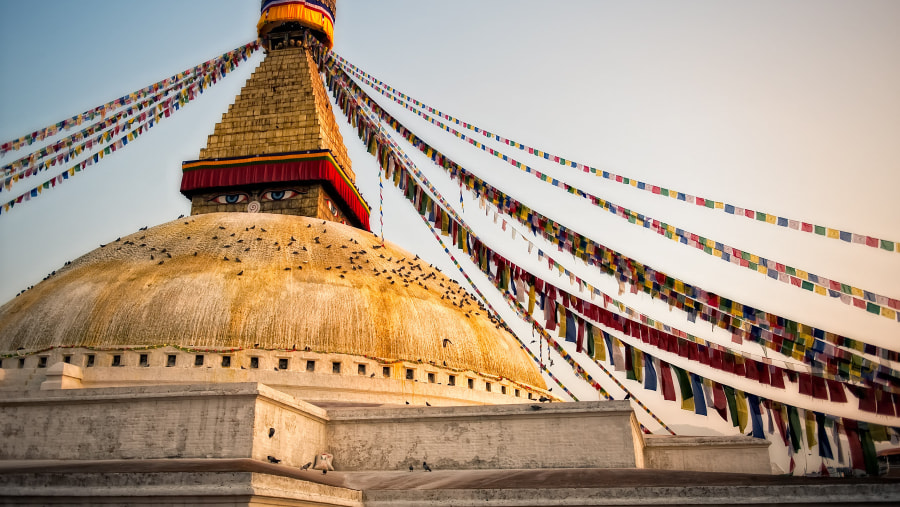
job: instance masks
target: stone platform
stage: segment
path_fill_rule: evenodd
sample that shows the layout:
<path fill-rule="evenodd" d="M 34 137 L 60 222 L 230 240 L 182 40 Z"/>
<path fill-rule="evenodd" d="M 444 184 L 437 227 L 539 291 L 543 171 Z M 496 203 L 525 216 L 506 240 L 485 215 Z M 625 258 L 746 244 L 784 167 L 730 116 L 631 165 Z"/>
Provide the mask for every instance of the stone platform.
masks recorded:
<path fill-rule="evenodd" d="M 839 479 L 628 469 L 553 469 L 461 470 L 340 472 L 319 473 L 247 459 L 107 460 L 79 461 L 41 460 L 0 462 L 0 505 L 103 505 L 114 504 L 141 505 L 195 505 L 410 506 L 539 506 L 573 505 L 610 506 L 641 505 L 896 505 L 900 498 L 900 478 L 853 478 Z"/>
<path fill-rule="evenodd" d="M 277 505 L 322 506 L 610 505 L 827 504 L 853 505 L 900 503 L 900 479 L 815 479 L 772 476 L 768 461 L 767 442 L 745 437 L 670 437 L 642 435 L 628 401 L 427 407 L 332 402 L 313 405 L 260 383 L 247 383 L 155 386 L 6 392 L 0 402 L 0 503 L 56 505 Z M 333 454 L 334 471 L 327 474 L 300 468 L 322 452 Z M 424 471 L 423 462 L 428 462 L 433 472 Z"/>

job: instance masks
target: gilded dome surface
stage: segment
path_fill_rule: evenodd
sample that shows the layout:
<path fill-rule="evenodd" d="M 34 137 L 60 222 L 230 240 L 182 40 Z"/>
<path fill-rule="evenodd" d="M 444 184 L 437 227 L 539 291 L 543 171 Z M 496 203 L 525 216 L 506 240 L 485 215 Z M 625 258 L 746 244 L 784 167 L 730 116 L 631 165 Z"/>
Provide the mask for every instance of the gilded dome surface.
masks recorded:
<path fill-rule="evenodd" d="M 132 234 L 90 252 L 0 308 L 0 351 L 33 350 L 56 346 L 119 347 L 168 344 L 189 347 L 287 349 L 303 349 L 371 356 L 383 359 L 431 362 L 453 368 L 500 376 L 542 388 L 546 385 L 532 362 L 511 335 L 494 324 L 471 296 L 427 263 L 394 245 L 382 246 L 375 236 L 351 227 L 314 218 L 272 214 L 214 213 L 187 217 Z"/>

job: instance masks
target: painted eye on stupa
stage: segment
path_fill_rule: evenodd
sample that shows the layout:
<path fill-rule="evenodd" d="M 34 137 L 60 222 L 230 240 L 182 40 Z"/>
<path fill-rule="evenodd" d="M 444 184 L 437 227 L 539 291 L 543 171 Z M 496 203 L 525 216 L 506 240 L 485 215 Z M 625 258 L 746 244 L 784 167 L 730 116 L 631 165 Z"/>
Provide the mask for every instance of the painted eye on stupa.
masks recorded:
<path fill-rule="evenodd" d="M 291 198 L 299 194 L 297 191 L 288 189 L 284 189 L 280 190 L 271 190 L 263 192 L 259 197 L 263 200 L 278 201 Z"/>
<path fill-rule="evenodd" d="M 248 194 L 244 193 L 235 193 L 233 194 L 226 194 L 218 195 L 210 200 L 219 204 L 236 204 L 243 203 L 249 200 Z"/>

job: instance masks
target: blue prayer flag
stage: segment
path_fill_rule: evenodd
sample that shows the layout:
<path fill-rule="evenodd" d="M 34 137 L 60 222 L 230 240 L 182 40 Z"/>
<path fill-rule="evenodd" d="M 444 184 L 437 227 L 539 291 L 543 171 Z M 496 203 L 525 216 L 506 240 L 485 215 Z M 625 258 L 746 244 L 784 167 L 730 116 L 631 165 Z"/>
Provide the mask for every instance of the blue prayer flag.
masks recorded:
<path fill-rule="evenodd" d="M 577 340 L 576 338 L 577 334 L 577 324 L 574 316 L 571 311 L 566 310 L 566 334 L 565 339 L 567 342 L 571 342 L 575 343 Z"/>
<path fill-rule="evenodd" d="M 657 389 L 657 376 L 654 364 L 653 359 L 650 355 L 644 354 L 644 388 L 649 390 L 656 391 Z"/>
<path fill-rule="evenodd" d="M 603 335 L 604 341 L 608 352 L 607 356 L 611 365 L 615 367 L 615 364 L 612 352 L 612 345 L 609 333 L 604 332 Z"/>
<path fill-rule="evenodd" d="M 762 423 L 760 405 L 760 401 L 757 396 L 746 392 L 750 410 L 752 430 L 752 435 L 754 438 L 765 439 L 765 435 Z"/>
<path fill-rule="evenodd" d="M 707 416 L 707 409 L 702 384 L 702 379 L 698 376 L 696 374 L 690 373 L 691 384 L 693 393 L 695 413 L 701 415 Z"/>
<path fill-rule="evenodd" d="M 825 427 L 825 415 L 817 412 L 815 414 L 817 425 L 817 429 L 819 444 L 819 456 L 830 459 L 834 459 L 834 457 Z"/>

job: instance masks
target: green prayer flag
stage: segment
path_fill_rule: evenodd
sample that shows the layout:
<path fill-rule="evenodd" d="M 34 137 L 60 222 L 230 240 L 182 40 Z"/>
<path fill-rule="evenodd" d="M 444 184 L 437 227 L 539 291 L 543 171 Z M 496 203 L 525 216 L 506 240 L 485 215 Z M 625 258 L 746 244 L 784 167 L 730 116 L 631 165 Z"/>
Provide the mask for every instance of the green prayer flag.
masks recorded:
<path fill-rule="evenodd" d="M 822 226 L 816 225 L 814 226 L 815 230 L 815 234 L 825 236 L 826 234 L 826 228 Z"/>
<path fill-rule="evenodd" d="M 888 251 L 894 251 L 894 242 L 882 239 L 881 242 L 881 248 Z"/>
<path fill-rule="evenodd" d="M 685 400 L 693 398 L 693 390 L 691 385 L 690 380 L 685 370 L 678 367 L 670 364 L 671 368 L 675 373 L 678 380 L 679 385 L 681 393 L 682 399 Z"/>
<path fill-rule="evenodd" d="M 866 471 L 869 475 L 876 476 L 878 475 L 879 469 L 875 447 L 871 434 L 868 428 L 863 428 L 860 422 L 859 433 L 859 437 L 862 445 L 862 449 L 866 467 Z"/>
<path fill-rule="evenodd" d="M 726 397 L 729 410 L 732 416 L 732 422 L 735 427 L 739 426 L 739 419 L 737 409 L 737 404 L 734 390 L 731 386 L 723 385 L 724 392 Z"/>
<path fill-rule="evenodd" d="M 799 415 L 796 407 L 786 405 L 788 416 L 788 421 L 791 444 L 795 453 L 801 449 L 801 443 L 803 438 L 801 425 L 800 424 Z"/>
<path fill-rule="evenodd" d="M 595 350 L 594 334 L 594 330 L 590 323 L 586 323 L 586 336 L 587 348 L 586 352 L 589 357 L 594 358 Z"/>

